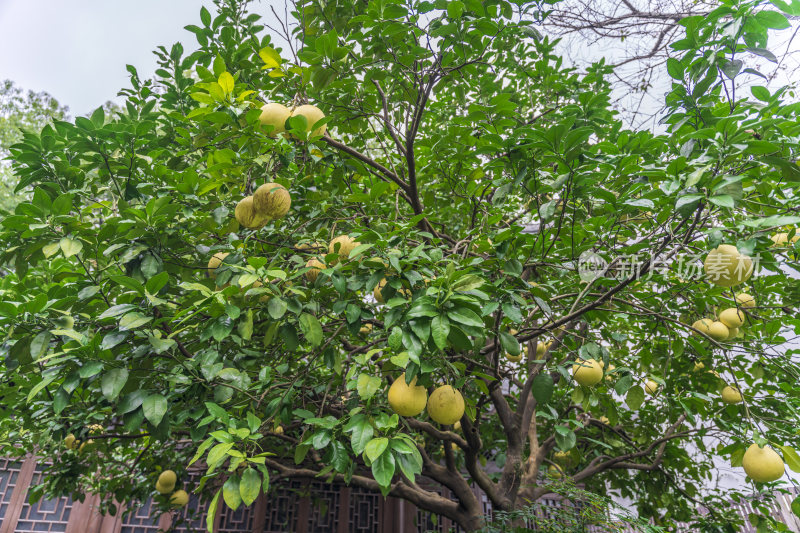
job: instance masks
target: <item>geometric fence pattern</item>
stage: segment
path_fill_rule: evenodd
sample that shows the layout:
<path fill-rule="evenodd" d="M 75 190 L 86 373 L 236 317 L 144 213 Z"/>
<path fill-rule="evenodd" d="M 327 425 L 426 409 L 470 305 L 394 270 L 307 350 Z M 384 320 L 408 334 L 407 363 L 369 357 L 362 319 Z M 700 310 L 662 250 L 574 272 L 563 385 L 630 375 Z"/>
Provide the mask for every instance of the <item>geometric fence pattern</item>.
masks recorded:
<path fill-rule="evenodd" d="M 268 495 L 260 495 L 253 505 L 233 511 L 221 504 L 215 517 L 215 533 L 415 533 L 424 532 L 447 533 L 456 530 L 455 524 L 444 518 L 430 514 L 403 500 L 383 497 L 377 493 L 358 488 L 315 481 L 309 482 L 294 480 L 272 489 Z M 121 508 L 116 516 L 103 516 L 98 513 L 99 498 L 88 495 L 82 503 L 66 497 L 51 500 L 43 499 L 32 505 L 27 502 L 28 488 L 41 483 L 47 465 L 38 464 L 35 457 L 29 456 L 23 460 L 0 457 L 0 533 L 182 533 L 200 533 L 206 531 L 206 515 L 208 503 L 190 493 L 189 504 L 177 512 L 158 516 L 150 500 L 123 514 Z M 798 491 L 792 490 L 793 494 L 779 495 L 772 507 L 772 515 L 788 525 L 789 531 L 800 532 L 800 522 L 791 510 L 791 503 Z M 746 518 L 752 510 L 748 502 L 732 506 L 746 521 L 741 533 L 756 533 Z M 543 508 L 563 506 L 558 496 L 541 498 Z M 191 487 L 199 479 L 188 479 L 185 488 Z M 485 501 L 486 514 L 492 512 Z"/>

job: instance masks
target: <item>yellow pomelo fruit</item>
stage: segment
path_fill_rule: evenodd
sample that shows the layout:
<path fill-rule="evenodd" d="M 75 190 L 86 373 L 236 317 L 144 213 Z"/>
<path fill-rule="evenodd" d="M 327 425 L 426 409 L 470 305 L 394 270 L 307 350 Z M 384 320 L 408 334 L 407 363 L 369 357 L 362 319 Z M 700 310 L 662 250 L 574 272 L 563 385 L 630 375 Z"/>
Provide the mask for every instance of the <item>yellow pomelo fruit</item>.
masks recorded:
<path fill-rule="evenodd" d="M 88 428 L 90 434 L 99 434 L 103 432 L 104 428 L 104 426 L 100 424 L 92 424 L 86 427 Z"/>
<path fill-rule="evenodd" d="M 173 493 L 170 498 L 170 503 L 172 507 L 182 507 L 186 505 L 189 500 L 189 496 L 186 491 L 182 490 L 178 490 Z"/>
<path fill-rule="evenodd" d="M 549 465 L 547 472 L 550 477 L 555 478 L 560 478 L 564 477 L 563 471 L 562 470 L 559 466 L 553 465 Z"/>
<path fill-rule="evenodd" d="M 384 277 L 374 288 L 373 291 L 373 296 L 377 302 L 381 304 L 385 303 L 385 301 L 382 292 L 383 287 L 386 285 L 387 281 Z"/>
<path fill-rule="evenodd" d="M 208 263 L 207 268 L 207 273 L 212 279 L 216 278 L 216 270 L 222 263 L 229 253 L 225 252 L 216 252 L 211 258 Z"/>
<path fill-rule="evenodd" d="M 311 258 L 313 259 L 308 260 L 305 266 L 311 268 L 305 274 L 306 279 L 313 284 L 316 280 L 321 270 L 326 268 L 326 265 L 321 261 L 315 258 Z"/>
<path fill-rule="evenodd" d="M 168 492 L 173 489 L 177 481 L 177 477 L 174 471 L 170 470 L 164 470 L 159 476 L 157 481 L 162 487 L 169 488 Z"/>
<path fill-rule="evenodd" d="M 737 304 L 744 308 L 753 308 L 757 305 L 754 297 L 749 294 L 745 293 L 739 293 L 735 298 Z"/>
<path fill-rule="evenodd" d="M 284 433 L 284 430 L 282 426 L 279 425 L 274 427 L 273 432 L 280 435 Z"/>
<path fill-rule="evenodd" d="M 95 442 L 91 439 L 89 439 L 81 444 L 78 451 L 81 453 L 87 452 L 91 451 L 94 447 Z"/>
<path fill-rule="evenodd" d="M 571 458 L 570 452 L 566 451 L 559 451 L 554 453 L 554 461 L 561 464 L 565 464 L 569 462 Z"/>
<path fill-rule="evenodd" d="M 618 375 L 610 373 L 616 368 L 614 364 L 609 364 L 609 366 L 605 371 L 606 376 L 605 377 L 606 382 L 610 382 L 617 377 L 617 376 Z"/>
<path fill-rule="evenodd" d="M 391 385 L 388 392 L 388 402 L 393 411 L 402 416 L 411 417 L 419 415 L 425 408 L 428 398 L 426 388 L 416 385 L 416 377 L 412 379 L 411 385 L 407 384 L 405 378 L 405 373 L 402 373 Z"/>
<path fill-rule="evenodd" d="M 348 235 L 341 235 L 331 240 L 328 249 L 328 254 L 338 253 L 339 258 L 343 260 L 348 259 L 351 251 L 357 247 L 360 243 L 356 241 Z"/>
<path fill-rule="evenodd" d="M 523 354 L 522 352 L 516 356 L 514 356 L 508 352 L 505 352 L 505 357 L 511 362 L 519 362 L 522 360 Z"/>
<path fill-rule="evenodd" d="M 456 431 L 460 431 L 462 426 L 461 425 L 460 421 L 458 421 L 453 425 L 453 429 Z"/>
<path fill-rule="evenodd" d="M 367 323 L 360 328 L 359 333 L 365 335 L 371 333 L 373 326 L 371 323 Z"/>
<path fill-rule="evenodd" d="M 594 359 L 590 359 L 574 363 L 572 368 L 574 380 L 582 386 L 591 386 L 600 382 L 603 377 L 603 368 L 601 364 Z"/>
<path fill-rule="evenodd" d="M 435 421 L 444 425 L 454 424 L 455 422 L 460 420 L 464 413 L 465 407 L 464 399 L 460 392 L 449 385 L 445 385 L 436 389 L 429 397 L 427 403 L 427 410 L 430 417 Z"/>
<path fill-rule="evenodd" d="M 778 233 L 770 237 L 773 242 L 773 247 L 783 246 L 789 244 L 788 233 Z M 792 244 L 800 240 L 800 233 L 795 233 L 791 240 Z"/>
<path fill-rule="evenodd" d="M 698 372 L 704 369 L 705 367 L 704 363 L 700 362 L 696 362 L 694 363 L 693 372 Z"/>
<path fill-rule="evenodd" d="M 247 196 L 237 203 L 234 214 L 238 223 L 245 228 L 252 229 L 260 228 L 269 221 L 268 217 L 261 215 L 255 210 L 253 198 L 252 196 Z"/>
<path fill-rule="evenodd" d="M 742 396 L 740 392 L 734 387 L 727 385 L 721 392 L 721 397 L 723 402 L 729 404 L 736 404 L 742 402 Z"/>
<path fill-rule="evenodd" d="M 710 325 L 708 335 L 712 338 L 718 341 L 726 340 L 729 336 L 730 332 L 729 328 L 719 321 L 715 321 Z"/>
<path fill-rule="evenodd" d="M 719 316 L 719 321 L 729 328 L 737 328 L 743 325 L 745 318 L 745 316 L 743 312 L 736 308 L 728 308 L 721 312 Z"/>
<path fill-rule="evenodd" d="M 653 396 L 657 393 L 659 386 L 655 381 L 651 380 L 647 380 L 645 384 L 645 388 L 646 392 Z"/>
<path fill-rule="evenodd" d="M 605 416 L 601 416 L 598 420 L 602 423 L 608 425 L 609 423 L 609 419 Z"/>
<path fill-rule="evenodd" d="M 731 340 L 737 337 L 739 333 L 739 328 L 729 328 L 729 335 L 726 340 Z"/>
<path fill-rule="evenodd" d="M 64 438 L 64 443 L 67 449 L 74 450 L 76 447 L 76 437 L 71 433 Z"/>
<path fill-rule="evenodd" d="M 537 344 L 536 354 L 538 358 L 541 358 L 550 347 L 552 345 L 552 341 L 548 342 L 538 341 Z"/>
<path fill-rule="evenodd" d="M 306 132 L 310 132 L 315 123 L 326 117 L 323 112 L 315 106 L 306 104 L 307 105 L 302 105 L 292 110 L 291 115 L 292 117 L 299 116 L 305 117 L 307 123 L 306 128 Z M 327 125 L 322 125 L 310 134 L 314 136 L 324 135 L 327 129 Z"/>
<path fill-rule="evenodd" d="M 267 126 L 271 126 L 272 128 L 269 134 L 272 138 L 285 131 L 285 121 L 289 118 L 291 111 L 285 106 L 279 103 L 267 103 L 261 107 L 261 112 L 259 119 L 262 125 Z"/>
<path fill-rule="evenodd" d="M 749 279 L 752 274 L 753 266 L 751 258 L 740 253 L 735 246 L 722 244 L 708 254 L 704 262 L 704 271 L 708 280 L 712 283 L 724 287 L 730 287 L 741 284 Z"/>
<path fill-rule="evenodd" d="M 174 484 L 169 486 L 167 486 L 159 482 L 156 482 L 155 487 L 157 492 L 164 495 L 171 493 L 174 489 Z"/>
<path fill-rule="evenodd" d="M 704 318 L 696 321 L 691 325 L 693 329 L 708 335 L 710 333 L 710 328 L 714 321 L 708 318 Z M 697 334 L 694 330 L 692 333 Z"/>
<path fill-rule="evenodd" d="M 284 186 L 277 183 L 266 183 L 257 188 L 253 196 L 253 203 L 256 213 L 271 220 L 275 220 L 284 217 L 288 212 L 291 206 L 291 196 Z"/>
<path fill-rule="evenodd" d="M 756 482 L 768 482 L 775 481 L 784 475 L 784 462 L 777 452 L 769 446 L 764 446 L 764 448 L 759 448 L 754 442 L 745 453 L 742 459 L 742 465 L 747 475 Z"/>

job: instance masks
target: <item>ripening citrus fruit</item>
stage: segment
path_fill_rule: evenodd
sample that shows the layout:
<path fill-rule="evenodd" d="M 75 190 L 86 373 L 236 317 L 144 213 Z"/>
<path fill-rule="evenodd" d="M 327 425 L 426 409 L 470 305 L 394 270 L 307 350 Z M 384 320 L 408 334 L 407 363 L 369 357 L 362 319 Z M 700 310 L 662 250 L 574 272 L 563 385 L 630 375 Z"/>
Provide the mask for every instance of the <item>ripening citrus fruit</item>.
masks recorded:
<path fill-rule="evenodd" d="M 710 332 L 710 328 L 714 321 L 708 318 L 704 318 L 694 322 L 692 325 L 693 329 L 708 335 Z M 692 333 L 697 334 L 694 330 Z"/>
<path fill-rule="evenodd" d="M 745 293 L 739 293 L 735 298 L 737 304 L 744 308 L 753 308 L 757 305 L 754 297 L 749 294 Z"/>
<path fill-rule="evenodd" d="M 341 235 L 331 240 L 328 249 L 328 254 L 338 253 L 339 259 L 345 260 L 349 258 L 349 255 L 360 243 L 356 241 L 348 235 Z"/>
<path fill-rule="evenodd" d="M 576 382 L 583 386 L 591 386 L 600 382 L 603 377 L 603 368 L 601 364 L 593 358 L 588 360 L 579 361 L 574 364 L 572 369 L 574 378 Z"/>
<path fill-rule="evenodd" d="M 160 483 L 162 487 L 167 488 L 167 492 L 171 492 L 175 488 L 175 484 L 178 480 L 178 478 L 172 470 L 164 470 L 158 477 L 158 481 L 155 483 Z"/>
<path fill-rule="evenodd" d="M 284 217 L 288 212 L 291 206 L 291 196 L 284 186 L 277 183 L 266 183 L 257 188 L 253 195 L 253 204 L 257 214 L 270 220 L 275 220 Z"/>
<path fill-rule="evenodd" d="M 182 507 L 186 505 L 189 501 L 189 497 L 185 490 L 178 490 L 173 493 L 170 498 L 170 503 L 172 507 Z"/>
<path fill-rule="evenodd" d="M 719 321 L 715 321 L 710 325 L 708 335 L 712 338 L 718 341 L 726 340 L 729 336 L 730 332 L 729 328 Z"/>
<path fill-rule="evenodd" d="M 247 196 L 238 202 L 235 208 L 234 216 L 239 224 L 244 227 L 250 229 L 256 229 L 261 227 L 267 223 L 269 218 L 257 212 L 254 206 L 253 197 L 251 196 Z"/>
<path fill-rule="evenodd" d="M 740 392 L 734 387 L 729 385 L 724 387 L 721 393 L 721 398 L 724 403 L 729 404 L 737 404 L 742 402 L 742 396 Z"/>
<path fill-rule="evenodd" d="M 739 333 L 739 328 L 729 328 L 729 335 L 726 340 L 730 340 L 733 339 L 737 337 Z"/>
<path fill-rule="evenodd" d="M 285 121 L 289 118 L 291 111 L 284 105 L 277 103 L 267 103 L 261 107 L 261 112 L 259 120 L 263 126 L 271 126 L 270 136 L 274 137 L 285 131 Z"/>
<path fill-rule="evenodd" d="M 292 117 L 299 116 L 305 117 L 307 123 L 306 128 L 306 132 L 311 132 L 312 126 L 325 117 L 324 113 L 315 106 L 306 104 L 307 105 L 302 105 L 292 110 L 291 115 Z M 315 136 L 324 135 L 328 126 L 324 124 L 311 133 L 311 136 Z"/>
<path fill-rule="evenodd" d="M 207 267 L 207 271 L 208 275 L 212 278 L 216 278 L 216 270 L 222 263 L 229 253 L 225 252 L 216 252 L 211 258 L 208 263 Z"/>
<path fill-rule="evenodd" d="M 64 443 L 67 449 L 74 450 L 76 447 L 76 437 L 71 433 L 64 438 Z"/>
<path fill-rule="evenodd" d="M 784 475 L 784 462 L 777 452 L 769 446 L 765 446 L 761 449 L 757 444 L 753 443 L 745 453 L 742 459 L 742 465 L 747 475 L 756 482 L 768 482 L 775 481 Z"/>
<path fill-rule="evenodd" d="M 309 282 L 314 283 L 318 277 L 319 274 L 322 269 L 326 268 L 326 265 L 321 261 L 315 258 L 313 258 L 308 260 L 305 266 L 311 269 L 304 273 L 306 278 Z"/>
<path fill-rule="evenodd" d="M 449 385 L 445 385 L 436 389 L 429 397 L 427 403 L 427 410 L 430 417 L 435 421 L 444 425 L 454 424 L 455 422 L 460 420 L 464 413 L 465 407 L 464 399 L 460 392 Z"/>
<path fill-rule="evenodd" d="M 705 367 L 704 363 L 700 362 L 696 362 L 694 363 L 693 372 L 697 372 L 702 371 Z"/>
<path fill-rule="evenodd" d="M 777 233 L 770 237 L 773 242 L 773 247 L 783 246 L 789 244 L 788 233 Z M 800 233 L 795 233 L 791 240 L 792 244 L 800 240 Z"/>
<path fill-rule="evenodd" d="M 406 384 L 405 373 L 402 373 L 391 385 L 388 392 L 388 401 L 393 411 L 402 416 L 410 417 L 419 415 L 425 408 L 428 399 L 425 387 L 416 385 L 417 377 L 413 378 L 410 384 Z"/>
<path fill-rule="evenodd" d="M 655 381 L 651 380 L 647 380 L 645 384 L 645 391 L 649 394 L 653 396 L 657 393 L 659 386 Z"/>
<path fill-rule="evenodd" d="M 751 258 L 740 253 L 735 246 L 723 244 L 710 251 L 704 262 L 704 271 L 708 280 L 716 285 L 724 287 L 730 287 L 741 284 L 749 279 L 752 274 L 753 266 Z"/>
<path fill-rule="evenodd" d="M 745 318 L 744 313 L 735 307 L 726 309 L 720 313 L 719 317 L 719 321 L 729 328 L 738 328 L 743 325 Z"/>

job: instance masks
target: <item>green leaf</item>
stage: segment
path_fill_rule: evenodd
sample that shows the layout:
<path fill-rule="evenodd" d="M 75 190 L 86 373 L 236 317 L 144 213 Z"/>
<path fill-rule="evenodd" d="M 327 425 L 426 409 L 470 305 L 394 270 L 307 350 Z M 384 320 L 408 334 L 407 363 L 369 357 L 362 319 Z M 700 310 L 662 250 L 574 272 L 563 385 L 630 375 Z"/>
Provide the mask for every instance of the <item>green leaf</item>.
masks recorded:
<path fill-rule="evenodd" d="M 382 437 L 377 437 L 379 438 L 374 438 L 368 442 L 365 448 L 364 452 L 370 461 L 374 461 L 387 449 L 389 442 L 388 438 Z"/>
<path fill-rule="evenodd" d="M 395 471 L 395 460 L 393 455 L 389 449 L 372 462 L 372 473 L 375 480 L 376 480 L 383 491 L 389 487 Z"/>
<path fill-rule="evenodd" d="M 461 307 L 463 308 L 452 309 L 447 312 L 448 317 L 453 321 L 469 326 L 483 328 L 484 324 L 478 315 L 470 309 Z"/>
<path fill-rule="evenodd" d="M 367 444 L 372 440 L 374 433 L 373 427 L 368 420 L 364 418 L 352 428 L 352 433 L 350 439 L 352 449 L 354 453 L 359 455 L 364 452 Z"/>
<path fill-rule="evenodd" d="M 101 390 L 104 397 L 109 401 L 114 401 L 118 396 L 127 381 L 129 374 L 127 368 L 116 368 L 110 370 L 104 374 L 101 383 Z"/>
<path fill-rule="evenodd" d="M 628 392 L 626 396 L 626 403 L 631 410 L 638 410 L 641 406 L 644 401 L 645 395 L 643 388 L 639 386 L 633 386 Z"/>
<path fill-rule="evenodd" d="M 218 79 L 218 83 L 222 89 L 225 95 L 228 96 L 233 93 L 235 83 L 232 75 L 226 71 L 221 74 Z"/>
<path fill-rule="evenodd" d="M 146 324 L 153 319 L 138 312 L 129 312 L 120 319 L 119 326 L 121 331 L 130 330 L 138 328 Z"/>
<path fill-rule="evenodd" d="M 274 295 L 267 304 L 267 309 L 269 314 L 273 319 L 277 320 L 283 317 L 286 312 L 288 305 L 284 300 Z"/>
<path fill-rule="evenodd" d="M 242 502 L 247 506 L 251 505 L 257 498 L 262 484 L 261 476 L 254 468 L 247 468 L 242 475 L 242 476 L 239 486 L 239 490 Z"/>
<path fill-rule="evenodd" d="M 667 71 L 670 77 L 676 80 L 683 80 L 684 68 L 680 61 L 671 57 L 667 59 Z"/>
<path fill-rule="evenodd" d="M 277 68 L 282 64 L 282 59 L 277 51 L 269 47 L 264 47 L 259 52 L 259 56 L 262 60 L 267 68 Z"/>
<path fill-rule="evenodd" d="M 213 533 L 214 529 L 214 523 L 216 519 L 218 505 L 220 496 L 223 490 L 220 488 L 212 499 L 209 505 L 207 513 L 206 521 L 207 529 L 209 532 Z"/>
<path fill-rule="evenodd" d="M 554 389 L 554 383 L 552 377 L 547 373 L 544 372 L 537 375 L 532 382 L 532 393 L 538 404 L 543 405 L 547 403 L 552 396 Z"/>
<path fill-rule="evenodd" d="M 169 279 L 169 275 L 165 270 L 151 277 L 146 283 L 145 286 L 146 291 L 151 294 L 155 295 L 168 283 Z"/>
<path fill-rule="evenodd" d="M 447 3 L 447 11 L 449 19 L 460 19 L 464 9 L 464 2 L 457 0 L 452 0 Z"/>
<path fill-rule="evenodd" d="M 357 386 L 357 391 L 360 397 L 366 400 L 371 399 L 380 387 L 381 383 L 381 378 L 364 373 L 358 375 Z"/>
<path fill-rule="evenodd" d="M 71 239 L 67 237 L 65 237 L 60 240 L 59 245 L 65 257 L 69 258 L 81 252 L 83 245 L 81 241 Z"/>
<path fill-rule="evenodd" d="M 762 86 L 751 86 L 750 89 L 752 94 L 758 99 L 765 102 L 769 101 L 770 97 L 770 93 L 768 89 Z"/>
<path fill-rule="evenodd" d="M 431 334 L 436 345 L 440 350 L 444 350 L 448 346 L 447 338 L 450 332 L 450 325 L 447 316 L 442 314 L 433 318 L 431 324 Z"/>
<path fill-rule="evenodd" d="M 784 29 L 792 27 L 785 15 L 775 11 L 764 10 L 757 13 L 756 12 L 755 19 L 764 26 L 771 29 Z"/>
<path fill-rule="evenodd" d="M 176 345 L 176 341 L 168 338 L 158 338 L 149 334 L 148 339 L 153 349 L 156 354 L 160 354 L 170 349 Z"/>
<path fill-rule="evenodd" d="M 625 393 L 629 390 L 633 384 L 633 377 L 631 374 L 627 374 L 620 376 L 617 374 L 618 377 L 614 386 L 615 391 L 621 396 L 626 394 Z"/>
<path fill-rule="evenodd" d="M 30 344 L 30 354 L 34 361 L 39 359 L 48 353 L 51 336 L 50 331 L 43 331 L 36 335 L 32 340 Z"/>
<path fill-rule="evenodd" d="M 149 396 L 142 402 L 142 407 L 145 418 L 154 426 L 158 426 L 163 418 L 167 410 L 168 403 L 166 398 L 160 394 L 155 393 Z"/>
<path fill-rule="evenodd" d="M 235 511 L 242 504 L 242 498 L 240 494 L 240 482 L 239 477 L 235 475 L 231 475 L 224 484 L 222 489 L 223 493 L 223 499 L 228 507 Z"/>
<path fill-rule="evenodd" d="M 786 464 L 791 470 L 795 472 L 800 473 L 800 457 L 793 447 L 789 446 L 779 446 L 783 453 L 783 458 Z"/>
<path fill-rule="evenodd" d="M 299 318 L 300 327 L 307 341 L 313 346 L 318 346 L 322 343 L 323 337 L 323 331 L 320 323 L 316 317 L 308 313 L 302 313 Z"/>
<path fill-rule="evenodd" d="M 567 451 L 575 447 L 577 440 L 576 434 L 563 426 L 556 426 L 555 440 L 559 449 L 563 451 Z"/>
<path fill-rule="evenodd" d="M 499 335 L 502 348 L 513 356 L 518 356 L 521 352 L 521 348 L 519 343 L 515 337 L 509 333 L 505 331 L 501 331 Z"/>

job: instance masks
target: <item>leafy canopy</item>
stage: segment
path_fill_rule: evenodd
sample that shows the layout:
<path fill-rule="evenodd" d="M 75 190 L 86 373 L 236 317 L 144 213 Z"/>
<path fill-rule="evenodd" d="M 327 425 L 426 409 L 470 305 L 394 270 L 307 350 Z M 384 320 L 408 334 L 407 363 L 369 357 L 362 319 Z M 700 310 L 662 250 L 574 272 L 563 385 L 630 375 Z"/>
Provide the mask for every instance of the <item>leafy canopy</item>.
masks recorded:
<path fill-rule="evenodd" d="M 188 26 L 200 48 L 187 55 L 180 44 L 157 50 L 160 66 L 153 80 L 142 80 L 133 66 L 123 109 L 50 124 L 13 147 L 14 169 L 28 198 L 2 221 L 3 392 L 4 440 L 41 450 L 55 461 L 42 492 L 61 493 L 88 489 L 124 501 L 147 499 L 162 468 L 184 477 L 192 459 L 207 467 L 200 491 L 217 505 L 248 505 L 276 479 L 323 477 L 401 497 L 473 531 L 483 524 L 482 507 L 470 487 L 480 486 L 497 510 L 512 512 L 552 490 L 549 466 L 591 489 L 635 498 L 642 517 L 732 528 L 724 502 L 747 490 L 707 491 L 716 459 L 738 466 L 749 444 L 770 442 L 796 470 L 797 350 L 783 344 L 798 327 L 799 288 L 784 272 L 799 252 L 797 243 L 775 248 L 769 235 L 782 231 L 794 236 L 798 214 L 798 109 L 790 90 L 752 86 L 753 100 L 740 87 L 760 74 L 747 66 L 754 55 L 768 58 L 767 29 L 783 27 L 796 5 L 725 1 L 707 18 L 688 18 L 667 68 L 675 83 L 665 101 L 664 134 L 625 130 L 609 105 L 609 67 L 600 62 L 582 75 L 564 67 L 545 31 L 546 7 L 527 1 L 300 1 L 284 25 L 249 11 L 247 1 L 219 1 L 217 15 L 202 8 L 199 25 Z M 387 404 L 386 389 L 401 373 L 430 389 L 446 383 L 462 391 L 467 407 L 459 429 L 437 425 L 426 416 L 398 417 Z M 257 230 L 240 229 L 232 214 L 236 203 L 266 181 L 284 185 L 292 197 L 290 214 Z M 733 290 L 712 285 L 696 269 L 707 252 L 724 242 L 759 260 L 757 275 Z M 305 118 L 289 118 L 290 136 L 274 137 L 258 122 L 262 103 L 313 104 L 325 112 L 329 136 L 309 136 Z M 740 289 L 756 297 L 738 337 L 722 342 L 691 333 L 694 321 L 733 306 Z M 602 360 L 605 374 L 598 384 L 582 388 L 571 379 L 575 360 Z M 330 239 L 347 233 L 359 243 L 345 258 L 327 251 Z M 745 403 L 725 406 L 718 395 L 725 383 L 742 390 Z M 450 490 L 453 499 L 439 497 L 412 482 L 421 475 Z M 93 447 L 72 451 L 61 442 L 69 433 Z M 229 253 L 211 278 L 206 265 L 214 253 Z M 312 257 L 326 264 L 312 283 L 306 275 Z M 645 395 L 646 379 L 659 386 L 655 395 Z M 370 296 L 381 281 L 383 305 Z M 587 274 L 587 257 L 601 268 Z M 712 511 L 697 517 L 698 501 Z M 276 35 L 292 43 L 281 49 Z"/>

